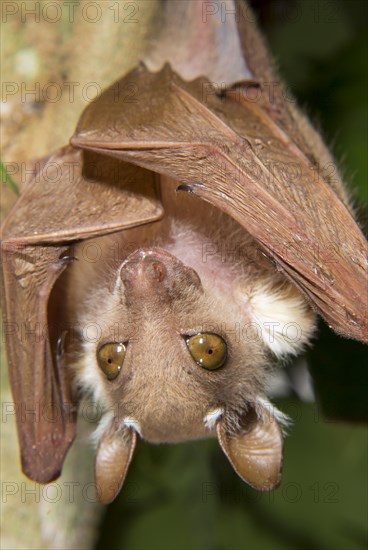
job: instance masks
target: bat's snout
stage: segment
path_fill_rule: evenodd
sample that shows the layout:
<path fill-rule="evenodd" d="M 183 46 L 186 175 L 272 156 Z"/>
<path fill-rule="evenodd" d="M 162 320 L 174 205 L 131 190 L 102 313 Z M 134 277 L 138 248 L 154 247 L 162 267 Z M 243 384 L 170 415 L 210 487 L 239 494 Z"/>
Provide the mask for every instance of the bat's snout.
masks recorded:
<path fill-rule="evenodd" d="M 174 256 L 165 250 L 153 247 L 152 248 L 140 249 L 129 255 L 123 263 L 120 269 L 120 278 L 124 284 L 127 295 L 138 297 L 143 295 L 147 299 L 147 294 L 152 295 L 159 295 L 161 299 L 166 295 L 172 299 L 178 298 L 183 290 L 189 285 L 201 289 L 201 282 L 197 272 L 187 266 Z"/>
<path fill-rule="evenodd" d="M 167 279 L 168 271 L 165 264 L 169 261 L 175 258 L 164 250 L 156 249 L 140 249 L 129 255 L 122 265 L 120 272 L 120 276 L 125 285 L 132 286 L 144 286 L 151 285 L 156 286 L 163 282 Z"/>

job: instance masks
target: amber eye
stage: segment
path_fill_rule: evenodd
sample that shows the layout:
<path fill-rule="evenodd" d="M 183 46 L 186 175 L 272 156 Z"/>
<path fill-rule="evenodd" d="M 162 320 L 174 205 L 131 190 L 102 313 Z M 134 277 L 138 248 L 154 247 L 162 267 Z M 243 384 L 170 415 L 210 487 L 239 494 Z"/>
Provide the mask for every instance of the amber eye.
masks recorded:
<path fill-rule="evenodd" d="M 117 377 L 121 369 L 124 359 L 126 351 L 126 345 L 119 343 L 113 342 L 111 343 L 107 343 L 101 346 L 97 352 L 97 360 L 99 366 L 106 376 L 108 380 L 112 380 Z"/>
<path fill-rule="evenodd" d="M 205 333 L 186 337 L 185 338 L 186 344 L 190 353 L 197 364 L 206 369 L 211 370 L 215 370 L 223 366 L 227 357 L 227 346 L 225 341 L 218 335 L 211 333 Z"/>

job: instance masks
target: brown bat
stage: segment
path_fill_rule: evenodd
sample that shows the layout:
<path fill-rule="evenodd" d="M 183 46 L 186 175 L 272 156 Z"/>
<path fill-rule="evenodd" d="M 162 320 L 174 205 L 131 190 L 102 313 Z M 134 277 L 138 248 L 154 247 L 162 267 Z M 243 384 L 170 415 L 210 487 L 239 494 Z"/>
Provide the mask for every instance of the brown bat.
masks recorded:
<path fill-rule="evenodd" d="M 276 81 L 271 63 L 252 19 L 239 19 L 238 30 L 219 39 L 218 25 L 207 25 L 206 47 L 197 64 L 191 64 L 187 49 L 160 69 L 160 47 L 170 42 L 170 33 L 162 38 L 150 59 L 107 89 L 82 115 L 70 145 L 48 157 L 25 189 L 3 227 L 3 271 L 5 327 L 11 382 L 15 401 L 23 471 L 35 481 L 48 482 L 58 477 L 67 451 L 74 438 L 78 402 L 88 393 L 104 411 L 97 432 L 96 481 L 101 502 L 110 502 L 121 488 L 139 437 L 154 443 L 185 441 L 217 435 L 219 443 L 239 477 L 257 489 L 272 489 L 279 484 L 282 464 L 282 426 L 287 419 L 266 400 L 268 375 L 274 360 L 299 353 L 310 340 L 315 328 L 315 309 L 336 332 L 367 342 L 366 242 L 351 214 L 341 182 L 322 175 L 324 165 L 332 160 L 321 139 L 309 123 L 282 94 L 282 87 L 271 96 L 265 92 L 267 82 Z M 228 70 L 221 55 L 223 39 L 238 61 Z M 181 3 L 184 24 L 191 3 Z M 136 92 L 135 103 L 127 102 L 127 89 Z"/>

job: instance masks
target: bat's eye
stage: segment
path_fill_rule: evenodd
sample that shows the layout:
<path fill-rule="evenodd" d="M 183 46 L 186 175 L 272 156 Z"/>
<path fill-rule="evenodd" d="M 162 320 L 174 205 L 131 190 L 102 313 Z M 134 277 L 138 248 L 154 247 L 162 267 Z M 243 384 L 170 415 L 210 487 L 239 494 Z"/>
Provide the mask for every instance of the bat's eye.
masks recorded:
<path fill-rule="evenodd" d="M 227 345 L 223 338 L 213 333 L 206 333 L 185 337 L 186 344 L 191 355 L 198 365 L 208 370 L 215 370 L 223 366 L 227 357 Z"/>
<path fill-rule="evenodd" d="M 117 377 L 122 367 L 126 351 L 126 345 L 119 343 L 114 342 L 110 343 L 107 343 L 101 346 L 97 352 L 97 360 L 99 366 L 106 376 L 108 380 L 112 380 Z"/>

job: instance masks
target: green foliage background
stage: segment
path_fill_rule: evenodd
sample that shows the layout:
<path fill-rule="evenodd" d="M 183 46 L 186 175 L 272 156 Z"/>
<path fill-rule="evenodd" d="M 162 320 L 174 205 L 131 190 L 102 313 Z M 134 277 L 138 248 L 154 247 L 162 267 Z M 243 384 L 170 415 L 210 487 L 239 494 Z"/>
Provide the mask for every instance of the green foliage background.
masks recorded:
<path fill-rule="evenodd" d="M 293 397 L 275 403 L 294 420 L 294 424 L 286 440 L 283 484 L 273 493 L 257 493 L 242 483 L 233 472 L 219 449 L 216 440 L 170 446 L 153 446 L 140 444 L 126 483 L 119 497 L 106 511 L 97 550 L 105 548 L 132 550 L 227 550 L 362 549 L 367 547 L 367 431 L 363 423 L 367 418 L 367 356 L 365 347 L 355 342 L 344 340 L 333 334 L 321 323 L 319 337 L 308 357 L 318 403 L 304 403 Z M 368 202 L 367 173 L 367 3 L 363 0 L 299 0 L 292 2 L 281 0 L 254 0 L 253 5 L 257 10 L 282 76 L 324 135 L 334 152 L 352 192 L 353 200 L 362 225 L 366 225 L 365 209 Z"/>

